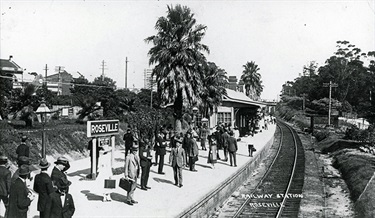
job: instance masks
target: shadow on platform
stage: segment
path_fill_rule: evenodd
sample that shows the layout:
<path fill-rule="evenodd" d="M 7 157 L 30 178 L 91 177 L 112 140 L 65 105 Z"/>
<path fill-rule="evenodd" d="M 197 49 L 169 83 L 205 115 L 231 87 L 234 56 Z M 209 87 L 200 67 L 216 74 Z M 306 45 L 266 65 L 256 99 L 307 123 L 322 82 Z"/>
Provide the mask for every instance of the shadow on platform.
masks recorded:
<path fill-rule="evenodd" d="M 79 176 L 83 178 L 87 177 L 85 176 L 91 173 L 91 168 L 87 168 L 87 169 L 80 170 L 70 173 L 67 174 L 67 175 L 72 177 L 75 176 Z"/>
<path fill-rule="evenodd" d="M 174 185 L 174 183 L 172 181 L 164 179 L 157 178 L 153 178 L 156 182 L 161 183 L 165 183 Z"/>
<path fill-rule="evenodd" d="M 89 201 L 101 201 L 103 200 L 103 196 L 92 193 L 88 190 L 82 190 L 81 193 L 85 194 L 85 195 Z"/>
<path fill-rule="evenodd" d="M 113 192 L 109 194 L 111 195 L 110 196 L 113 201 L 124 202 L 128 201 L 127 200 L 127 197 L 128 196 L 117 193 Z"/>

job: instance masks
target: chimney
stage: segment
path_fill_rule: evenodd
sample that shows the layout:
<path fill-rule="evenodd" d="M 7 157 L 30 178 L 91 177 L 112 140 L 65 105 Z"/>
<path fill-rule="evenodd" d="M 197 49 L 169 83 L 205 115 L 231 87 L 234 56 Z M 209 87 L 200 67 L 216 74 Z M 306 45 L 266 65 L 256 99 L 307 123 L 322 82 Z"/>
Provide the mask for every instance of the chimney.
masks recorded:
<path fill-rule="evenodd" d="M 11 54 L 9 57 L 9 60 L 10 62 L 13 57 Z"/>

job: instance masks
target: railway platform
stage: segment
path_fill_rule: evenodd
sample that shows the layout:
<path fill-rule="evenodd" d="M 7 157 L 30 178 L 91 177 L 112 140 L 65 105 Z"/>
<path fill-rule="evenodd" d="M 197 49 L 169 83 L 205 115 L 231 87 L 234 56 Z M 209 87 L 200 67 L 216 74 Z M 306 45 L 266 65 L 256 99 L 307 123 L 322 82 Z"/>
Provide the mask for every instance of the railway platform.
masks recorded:
<path fill-rule="evenodd" d="M 146 191 L 140 189 L 136 189 L 134 198 L 139 203 L 132 206 L 126 204 L 126 192 L 122 189 L 118 187 L 119 181 L 123 174 L 111 176 L 116 180 L 116 188 L 104 190 L 104 179 L 110 175 L 107 167 L 100 164 L 106 160 L 110 159 L 110 153 L 105 155 L 101 154 L 99 162 L 99 174 L 95 181 L 84 179 L 86 175 L 90 173 L 90 158 L 86 158 L 70 162 L 71 167 L 68 171 L 68 178 L 72 183 L 69 191 L 73 197 L 76 209 L 74 217 L 101 217 L 99 218 L 109 217 L 205 217 L 215 204 L 222 202 L 234 191 L 236 181 L 232 181 L 232 179 L 243 172 L 251 172 L 251 166 L 255 167 L 273 141 L 273 137 L 276 130 L 276 124 L 270 124 L 268 129 L 256 134 L 252 137 L 242 137 L 238 143 L 237 162 L 237 167 L 231 167 L 229 161 L 225 162 L 220 160 L 215 164 L 215 168 L 211 168 L 211 164 L 207 164 L 207 155 L 208 151 L 199 150 L 199 159 L 196 164 L 197 172 L 192 172 L 185 168 L 183 171 L 183 187 L 180 188 L 174 185 L 173 171 L 171 166 L 168 164 L 169 152 L 165 155 L 164 175 L 157 174 L 157 166 L 152 166 L 148 185 L 152 188 Z M 117 149 L 114 154 L 114 163 L 113 168 L 119 168 L 124 166 L 124 149 Z M 37 197 L 29 207 L 29 217 L 38 217 L 39 213 L 36 208 Z M 253 157 L 249 157 L 247 144 L 251 143 L 257 150 L 253 155 Z M 107 202 L 103 202 L 103 194 L 107 192 L 111 195 L 112 201 Z M 54 160 L 50 159 L 51 165 L 50 170 L 52 170 Z M 245 178 L 240 178 L 237 183 L 245 180 Z M 223 151 L 220 151 L 220 156 L 223 157 Z"/>

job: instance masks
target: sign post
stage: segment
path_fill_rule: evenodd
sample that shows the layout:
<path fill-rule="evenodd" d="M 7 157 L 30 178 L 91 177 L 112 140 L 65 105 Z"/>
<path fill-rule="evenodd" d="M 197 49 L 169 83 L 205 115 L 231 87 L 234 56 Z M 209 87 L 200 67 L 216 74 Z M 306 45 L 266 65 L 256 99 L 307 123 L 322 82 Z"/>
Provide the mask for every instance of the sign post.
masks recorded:
<path fill-rule="evenodd" d="M 92 156 L 93 154 L 91 168 L 92 175 L 92 179 L 96 179 L 97 166 L 96 159 L 96 147 L 97 143 L 105 144 L 109 143 L 112 147 L 111 152 L 111 169 L 113 166 L 114 158 L 115 138 L 114 134 L 115 135 L 119 134 L 119 120 L 97 120 L 93 121 L 87 121 L 87 137 L 92 138 L 93 138 L 92 143 Z M 110 139 L 104 138 L 100 138 L 103 140 L 99 140 L 99 136 L 100 137 L 105 137 L 110 135 Z M 97 142 L 98 139 L 99 141 Z"/>

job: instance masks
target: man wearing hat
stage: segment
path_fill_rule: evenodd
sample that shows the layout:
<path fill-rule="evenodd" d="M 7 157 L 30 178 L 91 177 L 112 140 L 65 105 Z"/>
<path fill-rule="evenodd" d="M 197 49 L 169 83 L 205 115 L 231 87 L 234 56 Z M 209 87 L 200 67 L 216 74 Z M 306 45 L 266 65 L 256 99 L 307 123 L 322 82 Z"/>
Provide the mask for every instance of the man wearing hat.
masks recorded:
<path fill-rule="evenodd" d="M 50 164 L 47 160 L 43 158 L 44 159 L 40 160 L 39 166 L 41 170 L 40 174 L 36 175 L 35 177 L 33 189 L 39 195 L 38 198 L 37 209 L 40 213 L 40 218 L 48 218 L 45 213 L 49 204 L 51 199 L 49 195 L 54 192 L 52 181 L 50 177 L 47 173 L 47 170 L 50 165 Z"/>
<path fill-rule="evenodd" d="M 50 194 L 50 204 L 46 211 L 46 217 L 55 218 L 71 218 L 73 215 L 75 211 L 75 207 L 72 195 L 68 193 L 68 188 L 71 184 L 71 182 L 67 180 L 67 179 L 63 177 L 56 181 L 57 190 L 54 192 Z"/>
<path fill-rule="evenodd" d="M 64 157 L 62 156 L 58 158 L 57 161 L 53 162 L 55 163 L 55 166 L 52 171 L 51 176 L 52 181 L 55 186 L 57 182 L 60 178 L 64 178 L 67 179 L 67 175 L 66 175 L 65 171 L 70 168 L 70 166 L 69 161 Z"/>
<path fill-rule="evenodd" d="M 166 154 L 166 149 L 167 143 L 165 139 L 165 135 L 164 130 L 160 130 L 160 131 L 157 137 L 156 148 L 155 159 L 157 164 L 158 161 L 157 160 L 159 156 L 158 174 L 165 174 L 163 171 L 164 161 L 164 157 Z"/>
<path fill-rule="evenodd" d="M 26 181 L 29 176 L 30 172 L 29 166 L 25 165 L 22 165 L 19 169 L 19 176 L 15 181 L 15 182 L 11 184 L 9 199 L 9 204 L 7 212 L 7 217 L 12 218 L 27 218 L 27 214 L 28 208 L 35 196 L 29 191 L 26 185 Z"/>
<path fill-rule="evenodd" d="M 133 197 L 134 195 L 135 190 L 137 186 L 137 178 L 139 177 L 140 173 L 140 160 L 138 154 L 138 142 L 135 138 L 133 144 L 132 148 L 132 152 L 127 155 L 125 161 L 125 179 L 127 179 L 130 183 L 131 181 L 131 187 L 129 191 L 127 193 L 127 204 L 132 205 L 137 203 L 139 202 L 135 201 Z"/>
<path fill-rule="evenodd" d="M 171 164 L 174 174 L 175 185 L 180 187 L 181 188 L 183 186 L 182 181 L 183 183 L 182 170 L 185 164 L 185 152 L 183 148 L 182 147 L 182 139 L 180 138 L 175 138 L 175 142 L 176 146 L 175 148 L 172 148 L 169 159 L 169 164 Z"/>
<path fill-rule="evenodd" d="M 131 148 L 133 144 L 134 138 L 133 133 L 132 133 L 130 128 L 128 128 L 126 133 L 124 134 L 123 139 L 125 142 L 125 158 L 128 154 L 130 150 L 131 152 Z"/>
<path fill-rule="evenodd" d="M 10 170 L 6 167 L 6 165 L 8 161 L 7 157 L 3 155 L 1 155 L 0 158 L 0 203 L 2 200 L 6 209 L 8 205 L 8 197 L 10 189 L 11 181 L 11 174 Z"/>
<path fill-rule="evenodd" d="M 27 136 L 23 135 L 21 139 L 22 140 L 21 144 L 17 147 L 16 152 L 16 153 L 18 157 L 23 156 L 29 157 L 29 148 L 26 144 Z"/>
<path fill-rule="evenodd" d="M 17 162 L 18 168 L 13 174 L 11 179 L 11 183 L 13 183 L 19 176 L 19 170 L 22 165 L 26 165 L 29 166 L 30 164 L 29 158 L 25 156 L 20 156 L 19 158 L 18 156 Z"/>
<path fill-rule="evenodd" d="M 142 170 L 141 177 L 141 188 L 142 190 L 146 190 L 151 189 L 151 188 L 147 186 L 150 171 L 151 163 L 152 165 L 151 161 L 152 157 L 150 151 L 149 145 L 149 141 L 146 137 L 144 140 L 140 140 L 140 147 L 139 151 L 140 165 Z"/>

